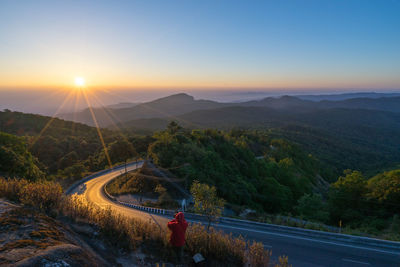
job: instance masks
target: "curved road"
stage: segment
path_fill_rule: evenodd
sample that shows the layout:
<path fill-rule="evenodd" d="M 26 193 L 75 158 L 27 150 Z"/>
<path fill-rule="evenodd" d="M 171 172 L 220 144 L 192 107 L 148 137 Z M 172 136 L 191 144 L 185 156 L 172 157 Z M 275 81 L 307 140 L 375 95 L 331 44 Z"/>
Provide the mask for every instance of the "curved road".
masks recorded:
<path fill-rule="evenodd" d="M 103 187 L 110 181 L 120 175 L 124 172 L 124 167 L 120 167 L 116 169 L 108 172 L 90 180 L 78 186 L 72 190 L 71 195 L 76 194 L 80 195 L 84 195 L 87 201 L 94 203 L 102 208 L 106 208 L 111 207 L 115 211 L 126 216 L 145 220 L 161 224 L 166 224 L 168 220 L 164 217 L 151 214 L 134 209 L 121 205 L 117 204 L 106 197 L 103 191 Z M 136 169 L 136 164 L 127 164 L 127 170 L 130 171 Z M 137 167 L 141 167 L 141 163 L 139 163 Z"/>
<path fill-rule="evenodd" d="M 263 242 L 264 246 L 272 250 L 274 260 L 279 255 L 288 255 L 290 263 L 295 267 L 302 266 L 306 267 L 327 266 L 365 266 L 400 267 L 400 242 L 398 248 L 393 249 L 378 247 L 374 247 L 373 244 L 355 244 L 333 240 L 329 240 L 315 236 L 308 236 L 304 233 L 300 234 L 272 229 L 262 225 L 244 221 L 231 221 L 225 220 L 215 226 L 226 232 L 231 232 L 235 235 L 241 235 L 247 238 Z M 161 225 L 165 225 L 169 218 L 158 215 L 151 214 L 114 203 L 104 195 L 103 188 L 105 184 L 119 175 L 124 171 L 124 167 L 119 167 L 96 176 L 72 189 L 71 194 L 83 194 L 89 202 L 92 202 L 104 208 L 109 207 L 118 212 L 124 215 L 154 222 Z M 136 164 L 128 164 L 128 171 L 136 169 Z M 197 217 L 192 219 L 188 215 L 188 221 L 195 222 L 199 222 Z"/>

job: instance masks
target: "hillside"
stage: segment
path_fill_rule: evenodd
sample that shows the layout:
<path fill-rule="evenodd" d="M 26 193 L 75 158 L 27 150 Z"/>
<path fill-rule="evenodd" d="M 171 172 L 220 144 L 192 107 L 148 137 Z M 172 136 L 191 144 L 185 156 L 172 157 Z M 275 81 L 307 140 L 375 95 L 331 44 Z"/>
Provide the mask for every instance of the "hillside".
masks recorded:
<path fill-rule="evenodd" d="M 321 166 L 317 160 L 305 153 L 295 145 L 279 139 L 273 139 L 262 133 L 241 131 L 223 132 L 215 130 L 199 130 L 187 132 L 179 128 L 173 128 L 171 123 L 167 130 L 154 135 L 155 141 L 149 147 L 149 154 L 156 164 L 164 168 L 169 169 L 178 177 L 184 177 L 188 186 L 195 180 L 216 186 L 219 194 L 232 204 L 249 206 L 258 210 L 263 210 L 271 212 L 284 211 L 290 211 L 298 199 L 305 193 L 321 192 L 325 189 L 317 187 L 317 180 L 321 175 L 325 176 L 327 172 Z"/>
<path fill-rule="evenodd" d="M 167 169 L 178 177 L 186 179 L 186 184 L 190 185 L 195 180 L 215 186 L 219 195 L 228 201 L 228 206 L 238 215 L 244 207 L 254 209 L 256 216 L 262 217 L 266 213 L 293 214 L 309 220 L 336 225 L 341 219 L 347 226 L 346 232 L 354 230 L 385 238 L 399 240 L 398 230 L 400 222 L 397 214 L 400 206 L 396 204 L 399 199 L 400 170 L 381 172 L 373 176 L 359 171 L 346 170 L 340 175 L 335 174 L 327 165 L 322 164 L 314 155 L 308 154 L 300 147 L 283 139 L 277 139 L 274 132 L 233 130 L 228 132 L 208 129 L 187 131 L 175 123 L 170 123 L 165 131 L 157 132 L 154 136 L 155 140 L 149 147 L 149 155 L 157 165 Z M 354 152 L 350 149 L 343 152 L 341 161 L 344 165 L 350 159 L 350 164 L 354 163 L 350 157 Z M 368 158 L 369 154 L 356 158 L 368 161 L 377 161 L 374 167 L 379 166 L 379 162 L 385 162 L 386 158 Z M 325 180 L 331 180 L 330 186 Z"/>
<path fill-rule="evenodd" d="M 12 173 L 5 173 L 9 176 L 15 176 L 35 179 L 46 176 L 48 178 L 72 181 L 79 178 L 86 173 L 102 169 L 109 164 L 96 128 L 82 124 L 34 114 L 28 114 L 17 112 L 5 111 L 0 113 L 0 129 L 6 133 L 0 135 L 0 156 L 2 160 L 0 167 L 0 172 L 4 173 L 2 166 L 5 163 L 9 169 L 11 165 Z M 123 161 L 120 156 L 121 152 L 119 147 L 113 144 L 118 144 L 123 141 L 119 133 L 113 132 L 107 129 L 101 129 L 102 135 L 105 143 L 112 157 L 110 159 L 112 163 L 117 163 Z"/>
<path fill-rule="evenodd" d="M 19 112 L 14 112 L 9 110 L 0 111 L 0 131 L 1 131 L 20 136 L 26 135 L 30 136 L 34 136 L 40 134 L 47 124 L 51 122 L 50 127 L 46 128 L 46 135 L 57 136 L 61 134 L 75 136 L 94 136 L 97 134 L 95 129 L 83 124 L 70 121 L 67 121 L 56 118 L 34 114 L 31 114 Z"/>
<path fill-rule="evenodd" d="M 346 168 L 357 169 L 371 173 L 391 167 L 400 162 L 400 151 L 398 145 L 400 141 L 400 114 L 390 112 L 356 109 L 322 109 L 316 108 L 300 109 L 277 109 L 262 107 L 239 107 L 235 106 L 216 109 L 195 111 L 172 118 L 137 120 L 125 124 L 128 130 L 149 132 L 160 130 L 171 120 L 176 120 L 184 127 L 194 129 L 214 128 L 228 130 L 233 128 L 267 130 L 276 137 L 284 137 L 302 146 L 304 150 L 311 153 L 333 168 L 339 173 Z"/>

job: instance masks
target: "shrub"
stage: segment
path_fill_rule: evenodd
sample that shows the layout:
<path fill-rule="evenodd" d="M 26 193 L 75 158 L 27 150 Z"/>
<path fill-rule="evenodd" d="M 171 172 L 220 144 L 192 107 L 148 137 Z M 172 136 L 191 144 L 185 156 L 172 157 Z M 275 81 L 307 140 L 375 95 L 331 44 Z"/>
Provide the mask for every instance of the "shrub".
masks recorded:
<path fill-rule="evenodd" d="M 329 219 L 329 214 L 326 210 L 326 206 L 321 196 L 317 194 L 305 194 L 298 200 L 298 204 L 295 208 L 296 211 L 306 219 L 316 221 L 325 222 Z"/>
<path fill-rule="evenodd" d="M 19 193 L 22 189 L 24 186 L 28 184 L 28 181 L 23 179 L 24 180 L 10 179 L 8 180 L 4 178 L 0 178 L 0 197 L 3 197 L 13 201 L 18 201 L 19 199 Z"/>
<path fill-rule="evenodd" d="M 62 189 L 60 185 L 52 182 L 30 182 L 24 179 L 12 179 L 8 180 L 4 178 L 0 178 L 0 197 L 4 197 L 11 200 L 19 202 L 25 205 L 33 207 L 45 212 L 48 213 L 55 210 L 59 207 L 61 201 L 62 195 Z"/>
<path fill-rule="evenodd" d="M 44 183 L 28 183 L 22 187 L 18 194 L 21 203 L 29 206 L 37 208 L 47 213 L 56 209 L 60 203 L 62 195 L 62 190 L 61 185 L 49 182 Z"/>
<path fill-rule="evenodd" d="M 264 247 L 262 243 L 258 242 L 253 242 L 249 247 L 249 264 L 250 266 L 259 267 L 267 267 L 269 264 L 269 260 L 272 253 L 269 251 L 264 249 Z"/>
<path fill-rule="evenodd" d="M 204 226 L 197 224 L 191 224 L 187 231 L 187 241 L 186 246 L 188 251 L 193 254 L 196 253 L 200 253 L 207 258 L 211 258 L 222 262 L 229 263 L 235 265 L 239 265 L 245 262 L 246 242 L 242 237 L 234 238 L 230 235 L 226 234 L 211 227 L 208 234 Z"/>

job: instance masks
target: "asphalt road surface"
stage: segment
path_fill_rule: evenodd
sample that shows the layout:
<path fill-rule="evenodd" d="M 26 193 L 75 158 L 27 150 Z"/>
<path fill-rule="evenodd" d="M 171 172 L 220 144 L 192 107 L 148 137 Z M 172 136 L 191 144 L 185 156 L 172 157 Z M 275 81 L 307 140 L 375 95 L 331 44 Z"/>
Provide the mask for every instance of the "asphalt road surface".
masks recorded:
<path fill-rule="evenodd" d="M 400 267 L 400 256 L 399 251 L 376 248 L 372 246 L 354 245 L 337 241 L 332 241 L 315 237 L 294 234 L 265 229 L 265 227 L 248 224 L 245 222 L 223 222 L 214 226 L 228 233 L 232 233 L 235 235 L 241 235 L 248 239 L 262 242 L 265 247 L 272 250 L 274 260 L 280 255 L 289 255 L 289 262 L 295 267 L 336 266 L 347 267 L 364 267 L 369 266 L 396 267 Z M 114 210 L 129 217 L 134 217 L 164 226 L 170 218 L 158 215 L 151 214 L 114 203 L 106 197 L 103 191 L 103 186 L 108 182 L 122 173 L 125 168 L 119 168 L 94 178 L 80 185 L 73 190 L 72 194 L 83 194 L 87 200 L 96 204 L 103 208 L 110 207 Z M 128 171 L 133 170 L 137 167 L 134 163 L 128 166 Z M 188 221 L 195 222 L 199 222 L 199 219 L 195 219 L 187 216 Z"/>

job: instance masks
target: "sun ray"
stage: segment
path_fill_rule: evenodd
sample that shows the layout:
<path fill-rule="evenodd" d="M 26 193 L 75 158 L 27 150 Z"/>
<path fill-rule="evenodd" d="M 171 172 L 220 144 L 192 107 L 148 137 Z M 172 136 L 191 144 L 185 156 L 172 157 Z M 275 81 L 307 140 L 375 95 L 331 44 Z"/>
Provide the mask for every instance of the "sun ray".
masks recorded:
<path fill-rule="evenodd" d="M 43 134 L 49 127 L 54 120 L 54 119 L 58 118 L 56 116 L 59 112 L 64 106 L 70 98 L 72 94 L 72 92 L 69 92 L 69 93 L 62 103 L 58 108 L 49 121 L 48 121 L 39 134 L 33 141 L 30 145 L 31 148 L 40 138 Z"/>
<path fill-rule="evenodd" d="M 75 100 L 73 114 L 73 118 L 74 124 L 72 126 L 72 133 L 76 132 L 75 131 L 77 118 L 77 111 L 80 98 L 81 94 L 81 92 L 80 91 L 76 91 L 75 94 Z"/>
<path fill-rule="evenodd" d="M 99 97 L 97 97 L 93 92 L 92 95 L 95 100 L 97 104 L 98 103 L 102 109 L 103 109 L 105 114 L 110 121 L 113 126 L 118 130 L 120 130 L 120 129 L 116 123 L 122 123 L 122 121 L 115 115 L 113 111 L 104 104 L 103 103 Z M 113 121 L 115 120 L 116 122 Z"/>
<path fill-rule="evenodd" d="M 93 121 L 95 125 L 101 142 L 104 149 L 105 154 L 110 167 L 111 169 L 112 167 L 112 165 L 110 157 L 102 134 L 96 118 L 94 112 L 93 112 L 91 104 L 87 96 L 87 95 L 86 91 L 82 91 L 84 98 L 87 104 L 92 117 Z"/>
<path fill-rule="evenodd" d="M 114 122 L 112 117 L 116 118 L 114 119 L 122 123 L 112 111 L 112 110 L 106 107 L 102 102 L 99 97 L 98 97 L 93 93 L 91 93 L 91 94 L 95 100 L 101 107 L 104 111 L 106 116 L 107 116 L 111 123 L 115 128 L 115 129 L 120 136 L 126 141 L 129 142 L 128 138 L 127 137 L 115 122 Z"/>

